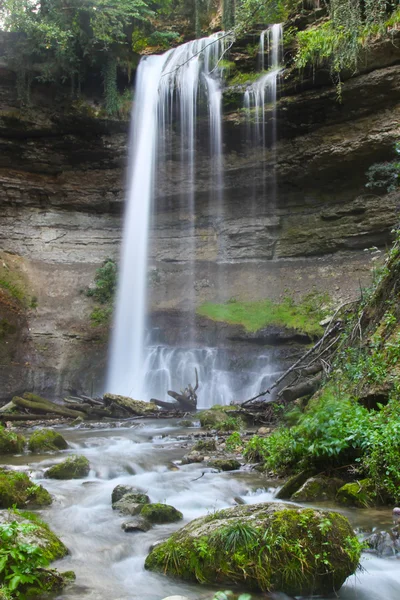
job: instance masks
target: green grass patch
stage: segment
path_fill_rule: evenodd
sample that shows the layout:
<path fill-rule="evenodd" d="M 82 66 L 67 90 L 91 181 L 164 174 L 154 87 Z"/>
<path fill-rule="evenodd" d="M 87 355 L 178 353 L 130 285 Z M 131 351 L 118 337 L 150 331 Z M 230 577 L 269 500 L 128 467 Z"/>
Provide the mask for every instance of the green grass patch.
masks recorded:
<path fill-rule="evenodd" d="M 312 336 L 322 335 L 323 329 L 319 323 L 325 317 L 327 312 L 324 306 L 329 299 L 325 294 L 310 294 L 304 298 L 302 302 L 296 304 L 292 297 L 287 297 L 280 303 L 276 303 L 268 299 L 254 302 L 240 302 L 233 299 L 224 304 L 205 303 L 198 308 L 197 313 L 215 321 L 242 325 L 248 332 L 255 332 L 269 325 L 277 325 L 293 329 Z"/>

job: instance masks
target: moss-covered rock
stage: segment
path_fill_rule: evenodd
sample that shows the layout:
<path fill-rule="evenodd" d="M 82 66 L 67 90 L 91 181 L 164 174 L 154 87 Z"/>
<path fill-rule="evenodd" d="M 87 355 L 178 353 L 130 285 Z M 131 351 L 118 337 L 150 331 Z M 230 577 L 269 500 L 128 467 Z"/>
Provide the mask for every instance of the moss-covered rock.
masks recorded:
<path fill-rule="evenodd" d="M 204 456 L 201 452 L 197 451 L 191 451 L 182 458 L 182 464 L 187 464 L 200 463 L 204 461 Z"/>
<path fill-rule="evenodd" d="M 44 476 L 48 478 L 64 480 L 73 479 L 78 479 L 88 476 L 90 469 L 90 464 L 87 458 L 82 456 L 73 456 L 50 468 L 46 471 Z"/>
<path fill-rule="evenodd" d="M 171 523 L 176 522 L 183 519 L 183 514 L 172 506 L 160 503 L 155 503 L 153 504 L 148 504 L 144 505 L 140 513 L 141 517 L 145 518 L 149 522 L 153 524 L 158 524 Z"/>
<path fill-rule="evenodd" d="M 347 483 L 338 490 L 336 497 L 336 501 L 341 505 L 361 508 L 365 508 L 373 506 L 376 504 L 376 499 L 375 488 L 372 480 L 368 479 L 363 479 L 363 480 Z"/>
<path fill-rule="evenodd" d="M 64 438 L 61 434 L 51 429 L 40 429 L 33 433 L 29 440 L 28 447 L 30 451 L 35 453 L 53 451 L 63 450 L 68 448 L 68 444 Z"/>
<path fill-rule="evenodd" d="M 142 511 L 143 505 L 151 503 L 149 497 L 145 494 L 141 492 L 133 492 L 124 494 L 120 499 L 112 504 L 112 508 L 115 510 L 119 510 L 120 513 L 124 515 L 137 515 Z"/>
<path fill-rule="evenodd" d="M 6 430 L 4 427 L 0 426 L 0 454 L 13 454 L 20 453 L 23 451 L 26 441 L 26 439 L 21 434 L 15 433 L 11 431 Z"/>
<path fill-rule="evenodd" d="M 52 501 L 51 496 L 47 490 L 40 485 L 37 485 L 23 472 L 0 469 L 0 508 L 10 508 L 14 506 L 21 508 L 29 506 L 35 506 L 37 507 L 50 505 Z"/>
<path fill-rule="evenodd" d="M 143 503 L 150 502 L 149 498 L 145 494 L 142 490 L 133 486 L 125 485 L 120 484 L 113 489 L 111 497 L 112 504 L 117 502 L 127 495 L 137 495 L 145 499 L 143 500 L 139 500 Z"/>
<path fill-rule="evenodd" d="M 301 472 L 296 474 L 289 478 L 276 494 L 276 498 L 285 500 L 290 499 L 293 495 L 312 475 L 312 471 L 308 470 L 304 470 Z"/>
<path fill-rule="evenodd" d="M 23 511 L 14 511 L 13 510 L 0 512 L 0 524 L 5 524 L 14 522 L 21 524 L 30 525 L 30 527 L 21 528 L 21 531 L 17 531 L 17 541 L 40 547 L 43 551 L 46 558 L 49 562 L 62 558 L 68 554 L 68 549 L 64 544 L 49 527 L 49 526 L 34 513 Z"/>
<path fill-rule="evenodd" d="M 106 393 L 104 396 L 104 401 L 107 406 L 113 405 L 125 410 L 130 414 L 138 416 L 144 416 L 149 414 L 154 413 L 159 411 L 159 409 L 154 403 L 137 400 L 128 397 Z"/>
<path fill-rule="evenodd" d="M 334 500 L 338 491 L 343 485 L 343 480 L 321 476 L 310 478 L 303 484 L 299 490 L 292 495 L 291 500 L 299 502 L 323 501 L 326 500 Z"/>
<path fill-rule="evenodd" d="M 193 427 L 194 425 L 193 421 L 186 419 L 182 419 L 182 420 L 178 422 L 178 425 L 182 427 Z"/>
<path fill-rule="evenodd" d="M 215 451 L 216 449 L 216 440 L 212 439 L 200 440 L 195 443 L 192 449 L 193 451 L 210 452 Z"/>
<path fill-rule="evenodd" d="M 297 509 L 292 506 L 278 503 L 266 503 L 255 505 L 233 507 L 193 521 L 173 535 L 166 541 L 153 548 L 145 562 L 146 568 L 186 580 L 215 585 L 245 585 L 247 590 L 279 590 L 290 595 L 326 595 L 338 591 L 348 576 L 355 572 L 359 562 L 361 547 L 347 519 L 336 512 L 326 512 L 310 509 Z"/>
<path fill-rule="evenodd" d="M 241 463 L 236 459 L 222 458 L 220 459 L 215 459 L 208 462 L 208 466 L 224 471 L 232 471 L 240 469 Z"/>
<path fill-rule="evenodd" d="M 8 556 L 12 556 L 14 551 L 24 545 L 40 548 L 41 563 L 32 573 L 36 579 L 32 582 L 28 582 L 17 590 L 22 593 L 23 597 L 35 597 L 46 592 L 54 592 L 59 591 L 75 579 L 75 574 L 71 571 L 60 573 L 53 569 L 43 567 L 55 560 L 62 558 L 69 552 L 63 543 L 37 515 L 33 513 L 22 512 L 14 511 L 5 511 L 0 514 L 0 528 L 7 532 L 7 537 L 2 536 L 2 549 Z M 4 570 L 0 575 L 0 585 L 4 580 Z M 5 595 L 4 598 L 8 600 L 11 596 Z M 21 558 L 16 558 L 17 563 Z"/>
<path fill-rule="evenodd" d="M 206 410 L 199 413 L 198 416 L 201 426 L 210 428 L 223 423 L 226 421 L 227 417 L 226 413 L 221 410 L 213 410 L 209 409 L 211 410 Z"/>

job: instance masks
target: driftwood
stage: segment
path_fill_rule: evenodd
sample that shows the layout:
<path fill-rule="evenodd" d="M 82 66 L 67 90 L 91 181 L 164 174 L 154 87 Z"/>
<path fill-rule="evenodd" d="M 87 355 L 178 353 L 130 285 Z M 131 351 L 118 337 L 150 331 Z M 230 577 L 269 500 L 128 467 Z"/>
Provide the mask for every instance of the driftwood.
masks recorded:
<path fill-rule="evenodd" d="M 85 414 L 82 412 L 69 409 L 55 404 L 48 401 L 43 402 L 42 398 L 40 402 L 31 399 L 23 398 L 15 396 L 12 401 L 16 406 L 27 409 L 35 413 L 45 414 L 49 413 L 55 415 L 66 417 L 78 418 L 79 417 L 84 418 Z M 28 396 L 32 397 L 32 394 L 24 394 L 24 396 Z"/>
<path fill-rule="evenodd" d="M 172 391 L 168 391 L 167 394 L 177 402 L 167 402 L 157 399 L 153 399 L 150 401 L 162 408 L 169 410 L 173 410 L 175 409 L 182 410 L 186 412 L 194 412 L 197 408 L 197 392 L 199 384 L 197 368 L 195 368 L 195 384 L 194 388 L 190 383 L 184 390 L 179 393 Z"/>
<path fill-rule="evenodd" d="M 0 422 L 13 421 L 36 421 L 55 420 L 60 418 L 60 415 L 47 413 L 48 414 L 34 414 L 12 413 L 0 413 Z"/>
<path fill-rule="evenodd" d="M 240 404 L 242 407 L 254 405 L 255 401 L 269 394 L 275 389 L 286 379 L 291 375 L 292 379 L 288 386 L 277 395 L 276 400 L 292 401 L 296 399 L 315 392 L 322 380 L 322 374 L 302 382 L 298 382 L 300 378 L 307 377 L 318 374 L 322 371 L 329 372 L 330 366 L 326 359 L 328 352 L 332 353 L 340 337 L 339 335 L 333 336 L 341 330 L 341 320 L 333 321 L 345 305 L 354 303 L 348 302 L 338 308 L 332 318 L 322 338 L 292 365 L 266 390 Z M 324 346 L 326 342 L 329 342 L 327 347 Z"/>

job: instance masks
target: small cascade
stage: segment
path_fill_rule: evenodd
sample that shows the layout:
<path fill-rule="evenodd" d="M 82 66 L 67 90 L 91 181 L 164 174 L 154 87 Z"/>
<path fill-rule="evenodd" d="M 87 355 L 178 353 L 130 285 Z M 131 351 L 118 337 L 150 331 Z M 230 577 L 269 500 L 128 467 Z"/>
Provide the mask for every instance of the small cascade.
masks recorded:
<path fill-rule="evenodd" d="M 265 55 L 266 49 L 268 54 L 268 71 L 261 74 L 260 78 L 247 89 L 244 96 L 244 106 L 249 116 L 249 124 L 251 120 L 253 124 L 249 133 L 250 137 L 249 141 L 253 144 L 266 145 L 266 129 L 265 112 L 266 104 L 271 104 L 273 113 L 272 118 L 272 127 L 270 145 L 274 147 L 276 140 L 276 118 L 277 84 L 279 75 L 281 71 L 283 48 L 283 29 L 281 24 L 274 24 L 260 34 L 259 53 L 261 60 L 261 70 L 264 71 L 265 67 Z"/>
<path fill-rule="evenodd" d="M 178 125 L 180 133 L 180 173 L 182 194 L 180 223 L 181 227 L 182 255 L 189 266 L 190 279 L 187 284 L 189 325 L 190 334 L 188 341 L 194 343 L 195 290 L 194 286 L 196 249 L 195 231 L 196 131 L 200 100 L 208 100 L 211 154 L 214 166 L 213 173 L 217 197 L 213 201 L 220 202 L 223 187 L 222 155 L 221 94 L 220 84 L 222 72 L 218 64 L 231 40 L 221 32 L 205 38 L 189 42 L 160 56 L 150 56 L 142 59 L 138 69 L 135 99 L 132 117 L 131 151 L 129 163 L 127 205 L 125 217 L 118 293 L 110 356 L 107 391 L 142 398 L 150 397 L 145 387 L 146 373 L 146 351 L 145 347 L 146 307 L 150 300 L 147 288 L 148 270 L 148 234 L 150 226 L 155 186 L 161 184 L 166 164 L 173 154 L 172 127 Z"/>

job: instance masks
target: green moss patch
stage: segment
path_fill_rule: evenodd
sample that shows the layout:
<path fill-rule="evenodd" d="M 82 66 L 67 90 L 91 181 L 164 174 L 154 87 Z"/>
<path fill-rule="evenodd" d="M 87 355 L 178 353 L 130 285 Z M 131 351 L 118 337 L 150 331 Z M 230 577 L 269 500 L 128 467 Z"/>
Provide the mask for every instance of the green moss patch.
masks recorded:
<path fill-rule="evenodd" d="M 52 500 L 48 491 L 40 485 L 35 485 L 33 481 L 24 473 L 16 471 L 8 471 L 0 468 L 0 508 L 10 508 L 14 506 L 21 508 L 28 506 L 46 506 L 51 504 Z"/>
<path fill-rule="evenodd" d="M 164 504 L 158 503 L 148 504 L 144 505 L 140 513 L 141 516 L 151 523 L 156 524 L 172 523 L 183 519 L 183 514 L 172 506 Z"/>
<path fill-rule="evenodd" d="M 273 503 L 267 503 L 249 506 L 239 506 L 194 520 L 163 543 L 155 547 L 144 562 L 146 568 L 186 580 L 205 584 L 220 585 L 244 585 L 247 590 L 267 591 L 278 590 L 293 596 L 326 595 L 339 590 L 348 576 L 357 569 L 361 552 L 361 547 L 347 519 L 336 512 L 324 512 L 311 509 L 298 509 L 288 505 Z"/>
<path fill-rule="evenodd" d="M 373 481 L 369 479 L 363 479 L 361 480 L 345 484 L 337 491 L 336 501 L 341 505 L 362 508 L 367 508 L 376 505 L 376 490 Z"/>
<path fill-rule="evenodd" d="M 307 335 L 316 336 L 322 335 L 324 329 L 318 324 L 326 316 L 326 312 L 322 307 L 328 298 L 324 296 L 312 294 L 308 296 L 300 303 L 296 304 L 292 298 L 287 297 L 280 303 L 276 303 L 268 299 L 254 302 L 241 302 L 232 300 L 224 304 L 205 303 L 198 308 L 197 313 L 212 320 L 241 325 L 249 332 L 255 332 L 268 326 L 280 326 L 296 330 Z"/>
<path fill-rule="evenodd" d="M 20 453 L 23 451 L 26 441 L 24 437 L 20 434 L 15 433 L 11 431 L 6 430 L 5 428 L 0 426 L 0 454 L 13 454 Z"/>
<path fill-rule="evenodd" d="M 54 451 L 63 450 L 68 448 L 68 444 L 62 435 L 50 429 L 41 429 L 34 432 L 29 440 L 28 446 L 30 451 L 35 453 L 42 452 Z"/>
<path fill-rule="evenodd" d="M 78 479 L 88 476 L 90 469 L 90 464 L 87 458 L 82 456 L 73 456 L 48 469 L 45 474 L 46 478 L 65 480 L 72 479 Z"/>

